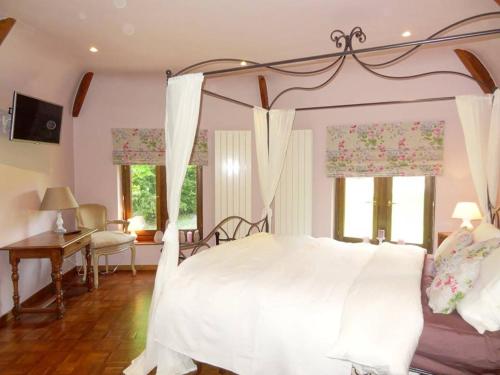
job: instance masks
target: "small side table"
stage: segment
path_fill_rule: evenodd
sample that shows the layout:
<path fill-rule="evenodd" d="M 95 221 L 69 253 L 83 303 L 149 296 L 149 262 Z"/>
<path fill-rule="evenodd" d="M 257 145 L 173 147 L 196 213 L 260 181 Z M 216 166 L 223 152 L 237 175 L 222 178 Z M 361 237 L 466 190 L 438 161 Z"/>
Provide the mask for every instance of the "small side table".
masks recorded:
<path fill-rule="evenodd" d="M 439 247 L 441 244 L 452 232 L 438 232 L 437 246 Z"/>
<path fill-rule="evenodd" d="M 16 320 L 20 318 L 20 313 L 47 313 L 56 312 L 59 319 L 63 318 L 64 312 L 64 308 L 62 286 L 62 269 L 63 259 L 74 254 L 84 247 L 86 252 L 87 272 L 87 287 L 89 292 L 93 289 L 92 278 L 90 274 L 91 266 L 90 248 L 91 234 L 97 231 L 94 229 L 80 228 L 80 232 L 72 234 L 62 235 L 49 231 L 25 239 L 1 248 L 0 250 L 9 251 L 9 259 L 12 270 L 13 294 L 13 300 L 14 304 L 13 313 Z M 18 286 L 19 275 L 18 266 L 21 259 L 29 259 L 32 258 L 50 258 L 52 266 L 52 279 L 55 285 L 56 291 L 56 307 L 34 308 L 29 308 L 21 307 Z"/>

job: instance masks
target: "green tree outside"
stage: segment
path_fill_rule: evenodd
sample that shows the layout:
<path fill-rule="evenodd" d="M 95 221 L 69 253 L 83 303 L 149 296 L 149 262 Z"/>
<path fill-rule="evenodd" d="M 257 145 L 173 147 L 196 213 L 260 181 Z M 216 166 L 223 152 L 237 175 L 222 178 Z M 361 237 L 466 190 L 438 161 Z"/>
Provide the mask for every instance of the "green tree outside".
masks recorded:
<path fill-rule="evenodd" d="M 152 165 L 131 165 L 131 180 L 132 210 L 134 216 L 144 216 L 146 223 L 146 229 L 156 229 L 157 216 L 156 209 L 156 193 L 157 189 L 156 182 L 156 168 Z M 181 199 L 179 213 L 178 225 L 180 229 L 193 229 L 197 227 L 197 222 L 196 218 L 197 210 L 197 167 L 193 165 L 189 165 L 187 170 L 181 193 Z"/>

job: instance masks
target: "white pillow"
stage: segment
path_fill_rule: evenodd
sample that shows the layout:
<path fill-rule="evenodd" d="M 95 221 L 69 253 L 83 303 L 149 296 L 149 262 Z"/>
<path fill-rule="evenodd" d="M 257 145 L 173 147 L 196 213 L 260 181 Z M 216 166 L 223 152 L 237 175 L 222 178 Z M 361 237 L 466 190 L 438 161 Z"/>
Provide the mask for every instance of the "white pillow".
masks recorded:
<path fill-rule="evenodd" d="M 462 318 L 474 327 L 481 334 L 487 330 L 492 331 L 500 330 L 500 248 L 496 248 L 488 257 L 483 260 L 481 264 L 479 277 L 473 287 L 457 305 L 457 309 Z"/>
<path fill-rule="evenodd" d="M 500 229 L 497 228 L 493 225 L 489 223 L 484 222 L 480 222 L 482 223 L 476 227 L 473 232 L 474 242 L 481 242 L 492 238 L 496 238 L 500 237 Z"/>
<path fill-rule="evenodd" d="M 473 236 L 471 231 L 466 228 L 460 228 L 449 235 L 441 244 L 434 253 L 434 260 L 436 267 L 439 267 L 442 258 L 446 258 L 450 257 L 457 252 L 473 243 Z"/>

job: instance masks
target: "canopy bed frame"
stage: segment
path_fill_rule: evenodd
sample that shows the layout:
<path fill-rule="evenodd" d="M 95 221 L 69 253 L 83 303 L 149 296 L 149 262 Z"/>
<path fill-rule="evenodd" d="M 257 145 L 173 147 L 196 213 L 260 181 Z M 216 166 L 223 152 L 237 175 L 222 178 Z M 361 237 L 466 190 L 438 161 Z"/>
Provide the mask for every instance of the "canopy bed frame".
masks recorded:
<path fill-rule="evenodd" d="M 232 58 L 219 58 L 202 61 L 184 68 L 174 74 L 171 70 L 166 70 L 167 82 L 169 78 L 188 73 L 203 66 L 216 63 L 238 63 L 245 61 L 248 65 L 203 72 L 203 76 L 207 78 L 214 76 L 219 76 L 234 73 L 240 73 L 263 68 L 282 74 L 300 76 L 309 76 L 327 72 L 335 67 L 335 71 L 321 84 L 311 87 L 290 87 L 278 93 L 270 103 L 267 109 L 271 109 L 276 103 L 279 98 L 288 92 L 299 90 L 308 91 L 319 89 L 324 87 L 334 80 L 341 69 L 347 56 L 352 56 L 358 64 L 371 74 L 381 78 L 396 80 L 402 80 L 418 78 L 434 75 L 448 74 L 472 80 L 482 86 L 486 85 L 491 94 L 496 88 L 491 77 L 481 77 L 477 74 L 467 74 L 455 71 L 441 70 L 427 72 L 403 76 L 393 76 L 376 72 L 376 69 L 387 67 L 402 60 L 410 55 L 422 46 L 499 34 L 499 28 L 446 36 L 438 36 L 445 32 L 462 25 L 478 20 L 500 16 L 500 12 L 488 12 L 463 19 L 453 23 L 437 31 L 426 39 L 366 48 L 354 49 L 353 42 L 365 43 L 367 37 L 361 27 L 357 26 L 347 33 L 337 29 L 331 32 L 330 37 L 336 48 L 342 48 L 342 51 L 326 54 L 262 63 L 249 60 Z M 344 108 L 379 105 L 405 104 L 438 101 L 445 101 L 454 100 L 455 96 L 417 99 L 328 105 L 324 106 L 300 107 L 294 110 L 303 111 Z M 368 63 L 360 59 L 358 55 L 369 53 L 398 49 L 411 46 L 410 49 L 398 56 L 379 63 Z M 331 59 L 335 57 L 335 60 L 322 68 L 308 71 L 295 71 L 276 67 L 278 66 Z M 248 108 L 253 108 L 254 105 L 207 90 L 202 90 L 204 94 Z M 464 56 L 463 52 L 456 52 Z M 483 71 L 488 71 L 483 67 Z"/>
<path fill-rule="evenodd" d="M 444 33 L 455 28 L 478 20 L 500 16 L 500 11 L 479 14 L 457 21 L 440 29 L 425 39 L 365 48 L 354 49 L 353 42 L 365 43 L 367 36 L 360 26 L 356 26 L 348 33 L 338 29 L 333 30 L 330 34 L 331 41 L 342 51 L 326 54 L 310 56 L 264 63 L 248 60 L 232 58 L 219 58 L 206 60 L 187 66 L 174 74 L 171 70 L 166 70 L 167 82 L 169 78 L 182 75 L 204 66 L 217 63 L 240 63 L 244 60 L 247 65 L 203 72 L 203 76 L 207 78 L 236 73 L 240 73 L 265 68 L 271 71 L 287 75 L 304 76 L 316 75 L 334 69 L 333 73 L 324 81 L 317 85 L 309 87 L 296 86 L 287 88 L 278 93 L 270 102 L 267 98 L 267 90 L 264 77 L 259 76 L 259 84 L 261 88 L 261 95 L 264 108 L 270 110 L 282 96 L 293 91 L 311 91 L 323 88 L 332 82 L 342 69 L 347 56 L 351 56 L 365 71 L 380 78 L 394 80 L 403 80 L 416 79 L 436 75 L 451 75 L 475 81 L 485 93 L 492 93 L 498 88 L 488 71 L 475 55 L 468 51 L 455 48 L 455 52 L 471 74 L 448 70 L 439 70 L 407 75 L 394 76 L 377 72 L 376 70 L 390 66 L 403 60 L 425 45 L 439 44 L 454 41 L 495 35 L 500 34 L 500 28 L 491 29 L 446 36 L 439 36 Z M 295 108 L 295 112 L 386 105 L 424 103 L 456 100 L 456 96 L 445 96 L 403 100 L 381 101 L 339 104 Z M 369 63 L 361 59 L 358 55 L 382 51 L 388 51 L 406 47 L 412 47 L 396 57 L 377 63 Z M 335 59 L 322 68 L 308 71 L 296 71 L 277 67 L 279 66 L 331 59 Z M 202 94 L 248 108 L 253 109 L 255 105 L 208 90 L 202 89 Z M 488 204 L 490 220 L 493 222 L 495 207 L 490 198 Z M 268 120 L 268 136 L 269 140 L 269 118 Z M 270 225 L 266 223 L 266 231 Z"/>
<path fill-rule="evenodd" d="M 179 234 L 176 224 L 179 208 L 180 192 L 195 137 L 200 109 L 201 93 L 248 108 L 252 108 L 254 112 L 255 135 L 256 141 L 259 177 L 261 192 L 265 207 L 263 213 L 263 219 L 257 223 L 250 223 L 240 218 L 228 218 L 220 224 L 203 240 L 195 246 L 194 252 L 203 247 L 210 247 L 209 241 L 215 236 L 217 243 L 222 239 L 216 233 L 224 232 L 224 239 L 231 241 L 235 239 L 235 234 L 224 231 L 224 225 L 228 220 L 239 220 L 238 228 L 244 223 L 250 226 L 249 234 L 254 226 L 260 233 L 264 228 L 268 230 L 268 222 L 271 218 L 271 203 L 280 173 L 283 164 L 286 147 L 291 131 L 292 125 L 296 111 L 302 111 L 343 108 L 366 106 L 400 104 L 456 100 L 462 123 L 468 122 L 477 128 L 478 124 L 471 120 L 470 111 L 454 97 L 434 97 L 409 100 L 383 101 L 297 108 L 293 110 L 270 110 L 282 96 L 291 91 L 308 91 L 320 89 L 333 81 L 343 67 L 347 56 L 351 56 L 363 69 L 380 78 L 398 80 L 414 79 L 428 76 L 445 74 L 473 80 L 477 83 L 486 91 L 496 90 L 494 104 L 490 95 L 482 99 L 483 108 L 487 112 L 483 118 L 496 119 L 500 111 L 500 96 L 496 86 L 484 67 L 477 59 L 466 52 L 456 52 L 463 61 L 467 61 L 466 66 L 471 74 L 466 74 L 458 71 L 440 70 L 401 76 L 394 76 L 381 73 L 376 70 L 398 62 L 407 57 L 422 46 L 472 38 L 490 36 L 500 34 L 500 28 L 446 36 L 439 36 L 444 32 L 461 25 L 484 18 L 500 16 L 500 12 L 491 12 L 470 17 L 451 24 L 438 31 L 426 39 L 414 41 L 361 49 L 354 49 L 353 42 L 363 43 L 366 39 L 366 35 L 360 27 L 355 27 L 348 34 L 340 30 L 335 30 L 330 34 L 330 38 L 341 51 L 327 54 L 263 63 L 252 61 L 247 61 L 247 65 L 204 72 L 200 73 L 186 74 L 205 65 L 215 63 L 241 62 L 241 59 L 210 59 L 187 67 L 174 74 L 169 70 L 167 74 L 167 91 L 166 142 L 166 164 L 169 171 L 169 178 L 167 182 L 167 197 L 170 220 L 163 239 L 167 250 L 162 252 L 158 267 L 150 310 L 146 349 L 124 372 L 128 375 L 144 375 L 156 367 L 159 374 L 180 374 L 195 370 L 196 368 L 190 357 L 201 355 L 203 360 L 203 355 L 191 347 L 183 347 L 184 343 L 176 339 L 179 328 L 189 337 L 189 329 L 193 329 L 198 323 L 203 324 L 206 320 L 194 322 L 197 317 L 189 315 L 193 320 L 192 325 L 189 320 L 184 324 L 168 325 L 177 322 L 181 322 L 188 317 L 188 311 L 200 311 L 192 304 L 199 301 L 195 298 L 191 298 L 189 293 L 211 285 L 218 291 L 230 291 L 233 286 L 230 279 L 239 273 L 233 271 L 232 264 L 238 268 L 238 264 L 231 263 L 240 260 L 243 252 L 249 247 L 248 239 L 235 246 L 228 244 L 216 250 L 201 254 L 177 268 L 179 256 Z M 373 258 L 366 263 L 368 267 L 362 267 L 361 256 L 366 256 L 366 252 L 349 252 L 350 261 L 359 263 L 352 263 L 359 271 L 359 278 L 350 279 L 355 273 L 349 268 L 338 269 L 337 277 L 343 277 L 335 282 L 331 266 L 341 267 L 342 262 L 328 264 L 316 259 L 316 265 L 321 268 L 328 267 L 325 272 L 333 278 L 328 280 L 341 289 L 349 283 L 356 284 L 363 287 L 367 297 L 372 295 L 370 275 L 379 275 L 380 266 L 387 257 L 391 257 L 391 269 L 397 269 L 393 262 L 400 262 L 405 264 L 408 272 L 398 272 L 396 276 L 389 274 L 383 282 L 382 289 L 376 291 L 385 297 L 385 305 L 395 306 L 394 298 L 396 294 L 400 295 L 411 296 L 411 301 L 404 306 L 405 312 L 398 311 L 389 318 L 391 311 L 381 311 L 375 310 L 383 305 L 366 303 L 367 299 L 360 298 L 350 294 L 346 297 L 336 297 L 335 312 L 348 308 L 346 315 L 348 321 L 342 323 L 342 330 L 338 336 L 334 348 L 329 356 L 338 360 L 347 359 L 347 363 L 349 372 L 352 363 L 367 363 L 357 359 L 365 354 L 357 351 L 347 355 L 343 351 L 360 345 L 349 345 L 350 340 L 355 337 L 360 325 L 365 327 L 368 338 L 361 341 L 376 342 L 369 335 L 377 335 L 372 329 L 378 325 L 362 315 L 370 313 L 370 317 L 386 315 L 385 319 L 393 320 L 397 329 L 391 336 L 390 331 L 393 327 L 384 327 L 384 331 L 389 341 L 385 349 L 378 348 L 381 343 L 377 341 L 377 353 L 383 352 L 378 360 L 387 368 L 398 369 L 397 373 L 402 373 L 408 369 L 416 345 L 415 334 L 419 324 L 412 326 L 405 319 L 421 319 L 420 288 L 416 287 L 421 277 L 421 263 L 424 253 L 421 248 L 404 245 L 407 251 L 396 250 L 397 245 L 392 249 L 381 245 L 380 249 L 375 252 Z M 296 86 L 287 88 L 276 95 L 270 103 L 266 100 L 265 95 L 261 95 L 264 108 L 257 107 L 245 102 L 203 89 L 203 79 L 228 74 L 244 72 L 264 68 L 278 73 L 299 76 L 308 76 L 331 71 L 327 79 L 318 85 L 309 87 Z M 303 264 L 310 256 L 304 257 L 299 241 L 285 245 L 280 245 L 285 239 L 269 239 L 268 234 L 261 234 L 256 236 L 252 245 L 266 252 L 270 249 L 287 250 L 287 256 L 281 259 L 296 263 L 289 263 L 293 267 L 303 268 Z M 260 253 L 264 258 L 253 257 L 253 266 L 245 264 L 243 282 L 249 281 L 244 277 L 250 277 L 250 281 L 263 271 L 263 277 L 278 283 L 283 282 L 286 278 L 276 280 L 272 278 L 274 270 L 270 266 L 263 270 L 259 266 L 259 262 L 267 262 L 265 253 Z M 359 56 L 367 53 L 381 51 L 389 51 L 405 47 L 411 47 L 407 51 L 386 61 L 378 63 L 369 63 L 363 60 Z M 490 184 L 490 175 L 484 177 L 484 194 L 479 194 L 478 185 L 476 189 L 484 212 L 490 211 L 488 221 L 492 222 L 495 211 L 486 191 Z M 301 63 L 321 60 L 330 60 L 325 67 L 308 71 L 297 71 L 282 67 L 290 64 Z M 208 332 L 219 332 L 213 327 L 222 327 L 220 332 L 231 335 L 215 342 L 220 343 L 228 337 L 233 340 L 232 334 L 222 326 L 217 326 L 221 321 L 213 321 Z M 308 290 L 316 290 L 308 285 L 311 275 L 303 274 L 304 278 L 296 277 L 297 282 Z M 307 332 L 307 338 L 311 343 L 315 342 L 319 345 L 324 345 L 323 338 L 315 336 L 317 331 Z M 191 286 L 190 282 L 196 279 L 200 275 L 204 275 L 205 283 L 186 290 L 183 285 Z M 327 249 L 327 245 L 318 248 L 324 256 L 339 256 L 345 249 L 331 252 L 322 250 Z M 392 336 L 398 336 L 405 331 L 404 345 L 393 345 Z M 285 293 L 283 296 L 279 293 L 272 295 L 273 307 L 289 295 Z M 240 368 L 253 369 L 254 365 L 259 366 L 259 362 L 243 362 L 243 367 L 236 366 L 236 370 Z M 235 250 L 241 255 L 233 259 L 225 258 L 221 260 L 221 256 Z M 257 291 L 250 288 L 251 284 L 243 284 L 249 287 L 247 291 L 251 297 L 260 301 L 260 296 L 251 294 Z M 201 337 L 197 335 L 188 340 L 197 343 L 194 347 L 198 347 Z M 224 365 L 212 357 L 208 357 L 215 364 L 219 363 L 219 367 L 231 368 L 230 365 Z M 326 356 L 322 355 L 316 365 L 325 366 Z M 395 284 L 402 288 L 406 288 L 401 295 L 394 291 Z M 500 125 L 496 121 L 489 131 L 491 136 L 492 129 L 500 131 Z M 217 279 L 217 270 L 222 273 L 231 271 L 232 273 Z M 212 356 L 216 356 L 218 352 L 213 352 L 214 345 L 207 345 Z M 338 362 L 327 361 L 328 365 L 321 369 L 325 370 L 328 366 L 337 366 Z M 299 320 L 310 316 L 306 313 L 300 315 L 293 315 Z M 199 297 L 212 298 L 210 290 Z M 496 155 L 496 144 L 492 143 L 491 154 Z M 341 276 L 343 271 L 348 269 L 352 275 Z M 212 267 L 221 266 L 221 262 L 228 265 L 225 269 Z M 314 239 L 304 237 L 300 241 L 311 241 Z M 266 323 L 272 322 L 272 316 L 268 315 Z M 405 256 L 417 261 L 404 261 Z M 212 307 L 219 306 L 208 299 L 208 304 L 212 303 Z M 402 277 L 396 284 L 393 277 Z M 184 301 L 185 305 L 178 307 L 179 301 Z M 260 80 L 261 90 L 266 83 Z M 238 308 L 236 301 L 230 308 Z M 268 331 L 258 331 L 263 334 L 265 338 Z M 210 256 L 208 264 L 202 262 Z M 416 317 L 417 309 L 420 314 L 420 318 Z M 370 323 L 367 327 L 360 323 Z M 187 272 L 184 278 L 179 275 Z M 289 349 L 288 355 L 295 352 Z M 491 163 L 491 167 L 496 167 L 495 163 Z M 226 315 L 226 319 L 231 319 L 230 315 Z M 172 341 L 181 346 L 172 345 Z M 305 247 L 310 242 L 303 242 Z M 302 306 L 309 306 L 306 301 Z M 238 292 L 227 297 L 236 296 Z M 324 355 L 327 351 L 319 351 Z M 494 169 L 493 176 L 498 172 Z M 346 293 L 351 289 L 347 286 Z M 418 370 L 421 374 L 427 372 Z M 288 250 L 292 252 L 293 256 L 289 254 Z M 240 280 L 236 280 L 235 284 L 238 284 Z M 164 319 L 168 315 L 168 322 Z M 496 185 L 491 184 L 494 190 Z M 374 351 L 373 344 L 370 350 Z M 285 360 L 286 354 L 281 358 Z M 176 289 L 176 284 L 181 287 Z"/>
<path fill-rule="evenodd" d="M 222 243 L 236 240 L 236 239 L 249 236 L 252 234 L 268 231 L 268 224 L 267 217 L 255 222 L 251 222 L 240 216 L 231 216 L 224 219 L 215 226 L 208 235 L 198 241 L 191 243 L 187 242 L 181 243 L 180 247 L 179 262 L 181 262 L 186 259 L 185 252 L 189 252 L 189 256 L 195 255 L 198 251 L 210 248 L 214 245 L 217 246 Z M 227 226 L 228 223 L 231 223 L 234 229 L 230 230 Z M 242 228 L 246 226 L 246 231 Z"/>

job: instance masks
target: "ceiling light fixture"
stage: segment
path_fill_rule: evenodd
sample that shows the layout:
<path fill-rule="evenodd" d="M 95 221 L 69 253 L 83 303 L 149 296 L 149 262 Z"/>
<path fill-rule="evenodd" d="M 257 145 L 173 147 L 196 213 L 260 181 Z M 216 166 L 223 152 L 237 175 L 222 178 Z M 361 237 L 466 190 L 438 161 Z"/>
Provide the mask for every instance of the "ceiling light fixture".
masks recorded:
<path fill-rule="evenodd" d="M 89 51 L 93 53 L 97 53 L 99 51 L 98 48 L 94 47 L 96 46 L 91 46 L 89 49 Z"/>
<path fill-rule="evenodd" d="M 123 9 L 123 8 L 127 7 L 127 0 L 113 0 L 114 6 L 119 9 Z"/>
<path fill-rule="evenodd" d="M 122 32 L 126 35 L 130 36 L 134 34 L 135 32 L 135 26 L 133 24 L 127 23 L 122 26 Z"/>
<path fill-rule="evenodd" d="M 248 65 L 246 61 L 244 61 L 244 60 L 240 62 L 240 66 L 247 66 Z"/>
<path fill-rule="evenodd" d="M 410 31 L 406 30 L 408 31 L 404 31 L 401 35 L 406 38 L 406 37 L 410 37 L 412 35 Z"/>

